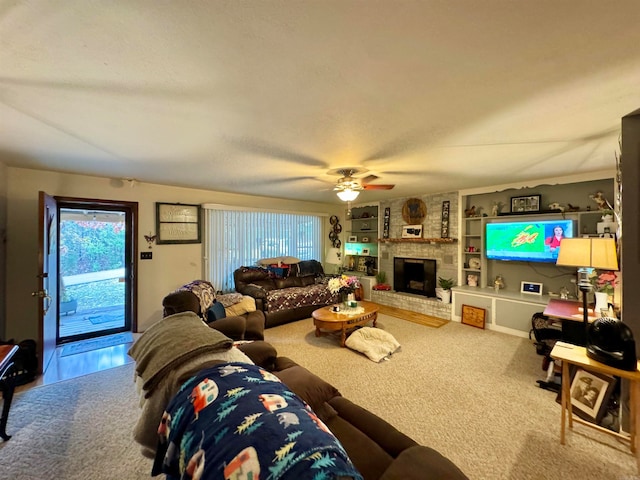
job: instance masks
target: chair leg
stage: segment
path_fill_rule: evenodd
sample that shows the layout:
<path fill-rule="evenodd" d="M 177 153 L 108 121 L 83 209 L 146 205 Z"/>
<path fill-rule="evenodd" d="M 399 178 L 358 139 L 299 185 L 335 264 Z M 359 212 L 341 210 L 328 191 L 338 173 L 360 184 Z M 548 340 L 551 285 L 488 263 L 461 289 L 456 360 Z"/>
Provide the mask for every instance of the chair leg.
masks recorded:
<path fill-rule="evenodd" d="M 546 382 L 550 382 L 553 380 L 554 376 L 554 368 L 555 364 L 553 360 L 550 360 L 547 369 L 547 373 Z"/>
<path fill-rule="evenodd" d="M 4 379 L 0 380 L 0 390 L 3 396 L 3 406 L 2 413 L 0 417 L 0 437 L 5 441 L 7 441 L 12 437 L 6 433 L 6 425 L 8 420 L 9 412 L 15 388 L 15 377 L 12 375 L 13 365 L 12 363 L 5 371 Z"/>

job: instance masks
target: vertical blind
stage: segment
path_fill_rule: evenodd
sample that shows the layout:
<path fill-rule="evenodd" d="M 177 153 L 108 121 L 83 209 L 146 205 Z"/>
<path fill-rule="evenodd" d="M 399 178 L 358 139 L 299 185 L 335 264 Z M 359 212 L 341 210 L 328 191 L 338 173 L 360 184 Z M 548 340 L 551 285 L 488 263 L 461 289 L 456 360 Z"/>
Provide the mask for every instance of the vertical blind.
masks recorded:
<path fill-rule="evenodd" d="M 229 292 L 235 290 L 233 271 L 241 266 L 254 266 L 259 259 L 286 256 L 293 256 L 303 260 L 313 259 L 322 260 L 322 216 L 318 214 L 303 214 L 211 208 L 204 204 L 204 224 L 205 228 L 204 243 L 204 278 L 211 282 L 218 291 Z"/>

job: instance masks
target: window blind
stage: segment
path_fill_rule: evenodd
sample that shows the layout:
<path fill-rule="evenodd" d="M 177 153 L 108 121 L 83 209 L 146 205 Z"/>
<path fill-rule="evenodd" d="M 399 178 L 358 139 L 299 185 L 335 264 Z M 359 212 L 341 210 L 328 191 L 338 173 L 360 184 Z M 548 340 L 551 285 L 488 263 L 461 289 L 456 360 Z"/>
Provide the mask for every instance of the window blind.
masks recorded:
<path fill-rule="evenodd" d="M 229 292 L 235 290 L 233 271 L 241 266 L 254 266 L 259 259 L 286 256 L 293 256 L 302 260 L 313 259 L 322 261 L 322 216 L 317 214 L 302 214 L 262 211 L 209 208 L 204 204 L 204 225 L 205 229 L 204 242 L 205 255 L 204 262 L 204 278 L 211 282 L 218 291 Z"/>

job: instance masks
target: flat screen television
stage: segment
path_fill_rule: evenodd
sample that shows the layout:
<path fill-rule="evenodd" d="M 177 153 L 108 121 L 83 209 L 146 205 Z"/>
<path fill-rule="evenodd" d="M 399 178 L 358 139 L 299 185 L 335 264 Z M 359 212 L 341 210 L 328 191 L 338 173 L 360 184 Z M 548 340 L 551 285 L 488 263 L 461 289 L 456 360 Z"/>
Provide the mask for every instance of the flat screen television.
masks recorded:
<path fill-rule="evenodd" d="M 498 222 L 486 224 L 485 250 L 487 259 L 506 261 L 539 262 L 554 263 L 556 262 L 561 242 L 560 238 L 570 238 L 574 236 L 574 220 L 559 219 L 558 220 Z M 562 234 L 556 237 L 555 233 Z"/>

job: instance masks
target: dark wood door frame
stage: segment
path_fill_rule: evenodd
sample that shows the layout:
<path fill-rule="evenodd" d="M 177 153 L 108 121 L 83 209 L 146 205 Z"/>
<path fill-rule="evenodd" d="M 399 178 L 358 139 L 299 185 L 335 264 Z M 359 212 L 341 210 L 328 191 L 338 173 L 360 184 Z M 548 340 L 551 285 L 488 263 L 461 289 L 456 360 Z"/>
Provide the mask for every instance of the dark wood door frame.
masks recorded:
<path fill-rule="evenodd" d="M 125 274 L 131 283 L 131 298 L 128 307 L 131 320 L 131 331 L 136 332 L 137 328 L 138 292 L 137 279 L 138 233 L 138 202 L 132 202 L 113 200 L 67 197 L 55 196 L 59 209 L 60 206 L 74 208 L 101 209 L 110 210 L 121 209 L 130 211 L 132 216 L 131 223 L 131 244 L 125 253 L 126 258 L 125 267 Z"/>

